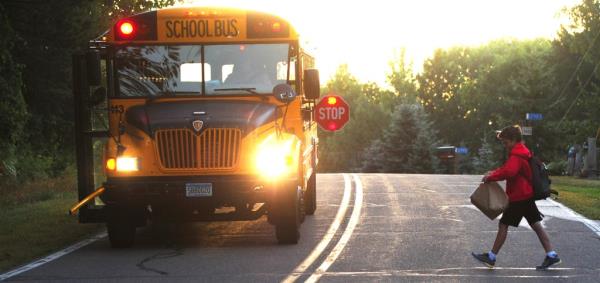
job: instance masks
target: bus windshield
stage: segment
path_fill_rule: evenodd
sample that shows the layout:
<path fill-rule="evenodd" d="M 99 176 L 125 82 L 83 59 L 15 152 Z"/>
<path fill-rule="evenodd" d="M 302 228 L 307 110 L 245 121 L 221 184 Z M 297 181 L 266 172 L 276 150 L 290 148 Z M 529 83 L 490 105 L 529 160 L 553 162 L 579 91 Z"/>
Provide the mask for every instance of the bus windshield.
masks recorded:
<path fill-rule="evenodd" d="M 295 53 L 286 42 L 276 44 L 238 44 L 216 45 L 168 45 L 134 46 L 120 47 L 116 49 L 115 60 L 118 89 L 121 96 L 146 96 L 211 95 L 270 94 L 275 85 L 283 83 L 294 84 L 295 76 Z M 204 93 L 202 86 L 204 81 Z"/>

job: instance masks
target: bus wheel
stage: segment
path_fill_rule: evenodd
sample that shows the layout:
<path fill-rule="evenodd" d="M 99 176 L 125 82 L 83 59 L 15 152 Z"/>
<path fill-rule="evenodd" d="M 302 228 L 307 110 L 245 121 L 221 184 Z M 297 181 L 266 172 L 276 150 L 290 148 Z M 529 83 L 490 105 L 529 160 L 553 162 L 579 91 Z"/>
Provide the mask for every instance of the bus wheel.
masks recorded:
<path fill-rule="evenodd" d="M 107 222 L 107 227 L 108 237 L 112 248 L 128 248 L 133 246 L 135 237 L 136 227 L 134 221 L 128 217 L 127 218 L 125 213 L 121 214 L 116 211 L 116 209 L 112 209 L 114 213 L 110 213 L 109 218 Z"/>
<path fill-rule="evenodd" d="M 297 189 L 297 191 L 287 204 L 283 203 L 280 204 L 282 211 L 279 212 L 283 214 L 279 220 L 275 225 L 276 235 L 279 244 L 297 244 L 299 240 L 300 236 L 299 228 L 304 218 L 304 204 L 301 189 Z"/>
<path fill-rule="evenodd" d="M 307 183 L 307 187 L 305 195 L 305 213 L 308 215 L 312 215 L 314 214 L 317 207 L 317 203 L 316 182 L 316 173 L 313 173 L 310 177 Z"/>

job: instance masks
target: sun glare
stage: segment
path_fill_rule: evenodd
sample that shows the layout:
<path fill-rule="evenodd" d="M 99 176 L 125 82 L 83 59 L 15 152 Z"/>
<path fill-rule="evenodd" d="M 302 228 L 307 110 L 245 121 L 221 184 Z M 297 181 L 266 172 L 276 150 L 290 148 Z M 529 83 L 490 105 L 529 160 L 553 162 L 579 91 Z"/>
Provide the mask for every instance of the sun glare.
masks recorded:
<path fill-rule="evenodd" d="M 480 45 L 495 39 L 506 38 L 524 39 L 541 37 L 554 39 L 561 24 L 566 22 L 565 17 L 559 17 L 561 9 L 576 4 L 579 0 L 496 0 L 492 1 L 470 0 L 454 0 L 386 1 L 382 0 L 360 1 L 340 1 L 258 0 L 254 1 L 242 0 L 190 0 L 185 5 L 230 6 L 276 13 L 291 21 L 306 42 L 315 48 L 315 56 L 323 80 L 328 80 L 340 64 L 348 64 L 350 71 L 362 81 L 373 81 L 383 85 L 388 68 L 388 62 L 394 57 L 394 50 L 405 48 L 409 60 L 414 61 L 414 68 L 418 71 L 423 61 L 437 48 L 445 48 L 457 45 Z"/>

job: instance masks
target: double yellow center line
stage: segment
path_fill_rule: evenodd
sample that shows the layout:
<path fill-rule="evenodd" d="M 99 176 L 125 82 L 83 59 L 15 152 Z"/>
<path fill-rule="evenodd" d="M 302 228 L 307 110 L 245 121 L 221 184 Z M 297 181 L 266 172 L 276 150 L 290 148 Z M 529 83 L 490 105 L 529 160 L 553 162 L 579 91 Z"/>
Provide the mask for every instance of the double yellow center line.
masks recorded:
<path fill-rule="evenodd" d="M 332 223 L 320 242 L 311 252 L 294 270 L 289 276 L 285 278 L 282 282 L 287 283 L 293 283 L 318 259 L 330 243 L 341 225 L 348 209 L 351 195 L 351 180 L 349 174 L 343 174 L 345 185 L 344 194 L 337 213 Z M 347 225 L 341 237 L 325 259 L 320 265 L 305 282 L 317 282 L 321 277 L 337 259 L 351 238 L 352 234 L 358 223 L 361 213 L 363 198 L 363 186 L 358 174 L 352 174 L 355 185 L 355 201 L 352 213 Z"/>

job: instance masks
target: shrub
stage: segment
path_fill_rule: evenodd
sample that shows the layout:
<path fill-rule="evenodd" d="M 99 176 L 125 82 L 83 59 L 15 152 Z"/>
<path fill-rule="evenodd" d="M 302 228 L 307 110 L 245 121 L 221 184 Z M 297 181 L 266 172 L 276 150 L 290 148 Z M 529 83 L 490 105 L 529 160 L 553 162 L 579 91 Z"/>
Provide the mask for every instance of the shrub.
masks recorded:
<path fill-rule="evenodd" d="M 567 166 L 567 161 L 563 160 L 559 161 L 550 162 L 548 165 L 547 163 L 547 169 L 550 175 L 558 176 L 565 175 Z"/>

